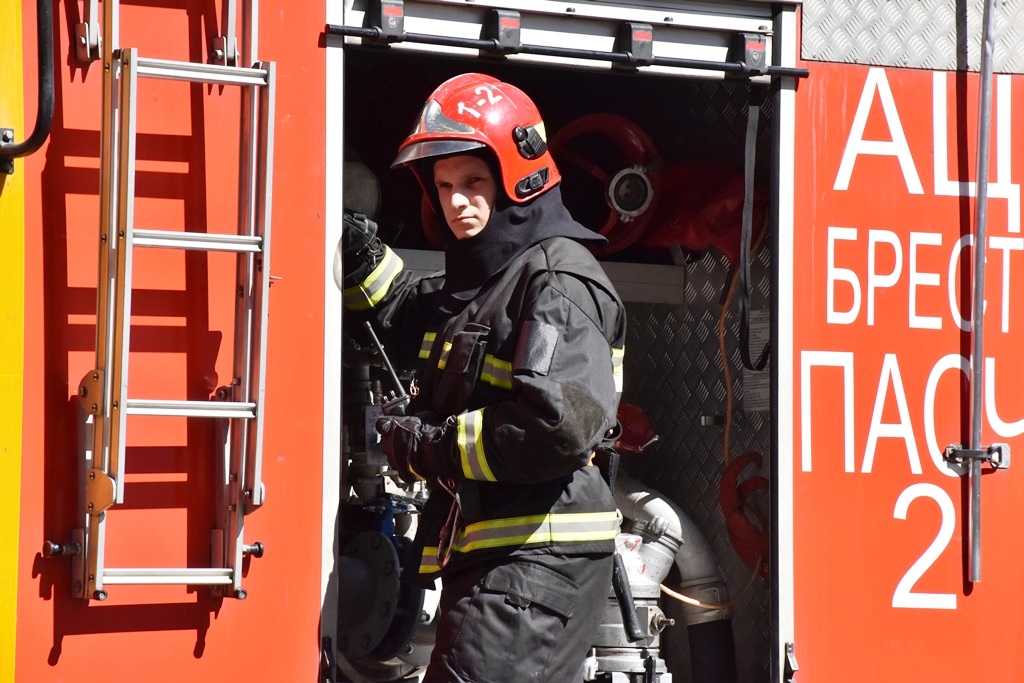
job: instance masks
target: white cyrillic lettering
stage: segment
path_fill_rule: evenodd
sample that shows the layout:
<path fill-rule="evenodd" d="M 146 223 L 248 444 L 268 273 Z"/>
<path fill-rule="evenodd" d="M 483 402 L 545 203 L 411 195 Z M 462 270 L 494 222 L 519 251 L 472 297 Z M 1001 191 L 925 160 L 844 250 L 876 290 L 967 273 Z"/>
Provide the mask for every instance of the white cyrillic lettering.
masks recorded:
<path fill-rule="evenodd" d="M 915 474 L 921 474 L 922 470 L 911 423 L 908 406 L 897 359 L 895 354 L 885 354 L 872 416 L 861 473 L 871 473 L 877 442 L 880 437 L 889 437 L 902 438 L 906 443 L 911 472 Z M 891 382 L 900 418 L 898 423 L 882 423 L 881 419 L 886 397 Z"/>
<path fill-rule="evenodd" d="M 859 279 L 857 273 L 853 270 L 835 267 L 835 242 L 839 240 L 852 241 L 857 240 L 857 230 L 853 228 L 833 227 L 828 227 L 827 248 L 826 323 L 831 324 L 850 324 L 854 322 L 859 314 L 861 299 L 861 292 Z M 844 312 L 835 311 L 835 285 L 836 281 L 848 282 L 852 286 L 853 294 L 853 301 L 849 310 Z"/>
<path fill-rule="evenodd" d="M 922 273 L 917 270 L 917 246 L 922 245 L 942 246 L 942 235 L 938 233 L 910 232 L 909 248 L 909 327 L 919 329 L 941 329 L 941 318 L 937 316 L 922 316 L 917 314 L 917 286 L 936 286 L 940 284 L 940 277 L 938 273 Z"/>
<path fill-rule="evenodd" d="M 994 87 L 995 123 L 992 145 L 996 161 L 995 180 L 989 179 L 988 197 L 1008 200 L 1008 232 L 1019 233 L 1021 229 L 1020 202 L 1021 197 L 1020 186 L 1010 181 L 1012 141 L 1011 78 L 1008 74 L 996 75 Z M 948 156 L 948 133 L 947 94 L 948 72 L 936 71 L 933 75 L 933 155 L 935 190 L 936 196 L 976 196 L 976 182 L 955 182 L 949 179 Z"/>
<path fill-rule="evenodd" d="M 895 285 L 898 281 L 902 271 L 902 250 L 899 238 L 894 232 L 885 230 L 868 230 L 868 262 L 867 285 L 867 325 L 874 325 L 875 290 L 881 288 L 889 288 Z M 876 246 L 880 241 L 892 245 L 895 253 L 895 263 L 891 273 L 883 275 L 876 272 Z"/>
<path fill-rule="evenodd" d="M 975 184 L 966 182 L 956 182 L 949 179 L 948 156 L 948 144 L 947 77 L 945 71 L 934 71 L 933 76 L 933 159 L 934 191 L 937 196 L 973 196 L 975 192 Z"/>
<path fill-rule="evenodd" d="M 811 368 L 816 366 L 841 367 L 843 371 L 844 456 L 844 472 L 855 472 L 853 426 L 854 422 L 853 377 L 853 352 L 801 351 L 801 357 L 801 461 L 802 471 L 808 472 L 812 471 L 811 422 Z"/>
<path fill-rule="evenodd" d="M 962 235 L 955 245 L 950 257 L 947 282 L 950 311 L 959 328 L 963 331 L 968 332 L 971 328 L 971 322 L 963 318 L 960 312 L 956 288 L 959 281 L 955 277 L 958 262 L 965 247 L 974 245 L 974 238 L 972 234 Z M 970 294 L 966 297 L 970 300 Z"/>
<path fill-rule="evenodd" d="M 1000 74 L 995 77 L 995 88 L 999 95 L 995 102 L 996 136 L 993 147 L 996 158 L 996 177 L 1000 180 L 989 186 L 989 197 L 999 197 L 1008 199 L 1008 232 L 1019 233 L 1021 229 L 1021 196 L 1020 185 L 1010 182 L 1012 142 L 1011 136 L 1012 130 L 1011 94 L 1012 80 L 1009 74 Z"/>
<path fill-rule="evenodd" d="M 833 189 L 837 191 L 847 191 L 857 155 L 897 156 L 909 193 L 914 194 L 923 194 L 923 188 L 911 154 L 884 69 L 880 68 L 871 68 L 868 73 Z M 891 141 L 876 141 L 864 140 L 863 135 L 876 90 L 891 137 Z"/>
<path fill-rule="evenodd" d="M 925 437 L 929 455 L 937 470 L 942 474 L 953 477 L 961 476 L 966 469 L 962 466 L 947 462 L 943 457 L 945 448 L 938 443 L 935 433 L 935 406 L 938 381 L 947 370 L 959 369 L 965 377 L 969 377 L 970 371 L 969 360 L 957 354 L 949 354 L 940 359 L 935 365 L 929 374 L 924 395 L 924 425 Z"/>
<path fill-rule="evenodd" d="M 1024 434 L 1024 419 L 1010 423 L 1004 422 L 998 415 L 995 402 L 995 390 L 994 383 L 996 374 L 994 366 L 995 358 L 986 358 L 984 362 L 985 371 L 984 376 L 985 411 L 990 425 L 995 433 L 1000 437 L 1009 438 Z"/>
<path fill-rule="evenodd" d="M 1020 237 L 1015 238 L 995 236 L 989 238 L 989 247 L 1001 250 L 1003 254 L 1002 293 L 1002 332 L 1007 334 L 1010 318 L 1010 266 L 1009 251 L 1024 251 L 1024 238 Z"/>

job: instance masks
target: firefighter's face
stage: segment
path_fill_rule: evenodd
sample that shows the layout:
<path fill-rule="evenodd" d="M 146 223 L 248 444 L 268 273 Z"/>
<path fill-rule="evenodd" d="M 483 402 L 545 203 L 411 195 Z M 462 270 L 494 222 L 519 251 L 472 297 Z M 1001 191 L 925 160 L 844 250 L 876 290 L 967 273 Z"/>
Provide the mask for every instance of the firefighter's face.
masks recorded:
<path fill-rule="evenodd" d="M 486 226 L 490 216 L 496 195 L 497 187 L 495 178 L 488 164 L 476 156 L 460 155 L 441 159 L 434 163 L 434 180 L 443 212 L 447 223 L 457 239 L 461 240 L 479 234 Z"/>

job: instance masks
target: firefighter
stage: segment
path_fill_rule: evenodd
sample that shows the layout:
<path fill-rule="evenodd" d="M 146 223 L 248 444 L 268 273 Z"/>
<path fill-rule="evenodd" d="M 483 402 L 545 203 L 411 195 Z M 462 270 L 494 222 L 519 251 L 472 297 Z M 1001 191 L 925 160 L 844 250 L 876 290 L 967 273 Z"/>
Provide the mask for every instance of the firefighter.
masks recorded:
<path fill-rule="evenodd" d="M 614 423 L 621 387 L 625 313 L 618 295 L 585 244 L 602 245 L 604 238 L 573 221 L 561 200 L 558 171 L 547 149 L 543 122 L 535 104 L 518 88 L 482 74 L 462 74 L 443 83 L 429 96 L 413 131 L 401 145 L 393 167 L 409 167 L 419 180 L 446 245 L 444 274 L 417 279 L 403 269 L 402 259 L 377 237 L 375 224 L 363 216 L 347 213 L 340 247 L 344 263 L 343 298 L 348 314 L 370 318 L 400 355 L 415 358 L 418 389 L 405 415 L 385 415 L 376 424 L 389 463 L 406 482 L 427 480 L 430 491 L 413 544 L 415 559 L 404 578 L 430 587 L 438 577 L 442 588 L 436 642 L 423 683 L 552 681 L 582 680 L 582 665 L 609 596 L 618 515 L 605 476 L 593 463 L 593 453 Z"/>

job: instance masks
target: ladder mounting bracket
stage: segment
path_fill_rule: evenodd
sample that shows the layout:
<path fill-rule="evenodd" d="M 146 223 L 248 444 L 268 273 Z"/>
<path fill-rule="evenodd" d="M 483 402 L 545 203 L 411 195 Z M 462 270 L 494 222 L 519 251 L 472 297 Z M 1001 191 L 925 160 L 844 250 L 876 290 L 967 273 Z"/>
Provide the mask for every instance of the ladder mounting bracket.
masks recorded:
<path fill-rule="evenodd" d="M 91 468 L 87 473 L 85 504 L 87 513 L 92 515 L 99 514 L 113 505 L 115 497 L 116 485 L 115 480 L 105 473 L 101 468 Z"/>
<path fill-rule="evenodd" d="M 77 60 L 84 63 L 88 63 L 100 59 L 101 55 L 101 41 L 97 24 L 88 22 L 80 22 L 75 24 L 74 29 L 75 53 Z"/>
<path fill-rule="evenodd" d="M 214 39 L 212 54 L 213 62 L 220 65 L 229 66 L 237 66 L 237 45 L 235 36 L 219 36 Z"/>
<path fill-rule="evenodd" d="M 95 415 L 99 415 L 102 409 L 103 391 L 103 370 L 95 369 L 86 374 L 80 382 L 78 392 L 80 407 L 87 413 Z"/>

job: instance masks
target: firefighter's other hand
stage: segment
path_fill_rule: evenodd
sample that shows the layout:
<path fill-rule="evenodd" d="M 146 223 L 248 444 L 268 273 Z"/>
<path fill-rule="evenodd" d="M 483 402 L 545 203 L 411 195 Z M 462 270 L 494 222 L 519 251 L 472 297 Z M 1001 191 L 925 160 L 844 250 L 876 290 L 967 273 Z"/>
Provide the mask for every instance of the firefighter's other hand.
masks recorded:
<path fill-rule="evenodd" d="M 382 448 L 392 468 L 398 472 L 403 481 L 408 483 L 438 477 L 449 479 L 460 476 L 454 453 L 455 417 L 444 419 L 432 413 L 420 413 L 414 416 L 383 416 L 377 419 L 375 426 L 382 438 Z"/>
<path fill-rule="evenodd" d="M 384 246 L 377 236 L 378 230 L 377 224 L 362 214 L 345 209 L 343 217 L 342 237 L 337 247 L 334 262 L 334 275 L 336 283 L 343 290 L 361 283 L 378 265 L 384 254 Z"/>

